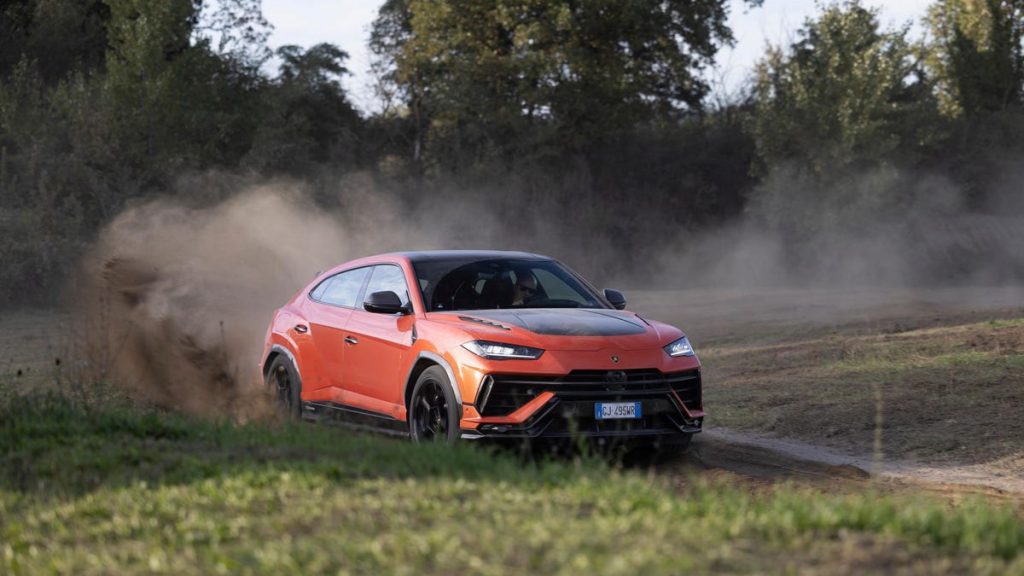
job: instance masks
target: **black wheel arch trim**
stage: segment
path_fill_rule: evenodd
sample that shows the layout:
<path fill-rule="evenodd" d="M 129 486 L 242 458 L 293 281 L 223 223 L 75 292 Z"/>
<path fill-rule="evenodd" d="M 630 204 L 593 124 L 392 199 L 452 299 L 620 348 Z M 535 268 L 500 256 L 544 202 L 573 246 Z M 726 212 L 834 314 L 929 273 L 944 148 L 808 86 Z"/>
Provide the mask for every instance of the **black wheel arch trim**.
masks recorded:
<path fill-rule="evenodd" d="M 409 387 L 412 383 L 410 381 L 416 366 L 422 360 L 426 359 L 442 367 L 446 374 L 449 380 L 449 385 L 453 392 L 461 415 L 461 410 L 463 403 L 459 386 L 453 370 L 451 366 L 443 357 L 436 353 L 427 351 L 421 351 L 417 356 L 410 366 L 403 384 L 402 397 L 403 399 L 407 397 Z"/>
<path fill-rule="evenodd" d="M 278 344 L 273 344 L 263 362 L 262 367 L 262 371 L 265 378 L 269 369 L 269 364 L 267 360 L 276 353 L 286 356 L 289 360 L 297 375 L 301 384 L 302 378 L 301 371 L 294 355 L 288 348 Z"/>

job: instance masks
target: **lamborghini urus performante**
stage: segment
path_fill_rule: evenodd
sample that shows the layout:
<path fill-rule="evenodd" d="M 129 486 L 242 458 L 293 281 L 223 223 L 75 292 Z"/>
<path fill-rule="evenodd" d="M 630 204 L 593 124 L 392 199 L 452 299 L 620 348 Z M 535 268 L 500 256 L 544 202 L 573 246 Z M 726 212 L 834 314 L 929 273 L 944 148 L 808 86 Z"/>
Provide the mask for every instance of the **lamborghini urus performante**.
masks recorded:
<path fill-rule="evenodd" d="M 428 251 L 385 254 L 351 261 L 320 274 L 274 314 L 265 339 L 261 368 L 267 384 L 287 411 L 298 418 L 338 420 L 350 426 L 411 436 L 414 440 L 591 438 L 666 445 L 685 444 L 702 427 L 701 366 L 685 334 L 677 328 L 626 311 L 623 294 L 609 289 L 599 292 L 585 280 L 553 259 L 529 253 L 488 251 Z"/>

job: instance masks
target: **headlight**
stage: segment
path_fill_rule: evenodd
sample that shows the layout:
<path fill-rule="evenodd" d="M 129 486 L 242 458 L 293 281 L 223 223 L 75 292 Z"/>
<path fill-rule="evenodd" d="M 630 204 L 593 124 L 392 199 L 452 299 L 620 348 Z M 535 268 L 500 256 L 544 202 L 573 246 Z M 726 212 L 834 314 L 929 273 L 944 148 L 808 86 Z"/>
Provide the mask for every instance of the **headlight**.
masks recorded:
<path fill-rule="evenodd" d="M 663 348 L 668 355 L 673 357 L 686 356 L 694 356 L 694 351 L 686 336 L 684 336 L 667 345 Z"/>
<path fill-rule="evenodd" d="M 491 359 L 537 359 L 543 354 L 544 350 L 530 347 L 487 341 L 478 340 L 466 342 L 461 346 L 481 357 Z"/>

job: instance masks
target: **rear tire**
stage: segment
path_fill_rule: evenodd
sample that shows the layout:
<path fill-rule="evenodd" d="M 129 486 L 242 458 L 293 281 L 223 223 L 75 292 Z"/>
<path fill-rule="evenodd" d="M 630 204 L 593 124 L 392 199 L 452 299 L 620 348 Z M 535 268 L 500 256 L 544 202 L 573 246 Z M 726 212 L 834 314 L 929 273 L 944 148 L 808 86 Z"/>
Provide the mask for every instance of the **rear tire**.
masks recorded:
<path fill-rule="evenodd" d="M 411 440 L 415 442 L 436 442 L 453 444 L 461 438 L 459 406 L 456 400 L 446 373 L 440 366 L 433 366 L 423 371 L 414 386 L 407 412 Z"/>
<path fill-rule="evenodd" d="M 279 355 L 272 361 L 265 380 L 268 392 L 273 395 L 273 401 L 280 412 L 290 418 L 299 418 L 301 414 L 301 382 L 297 372 L 290 359 L 283 355 Z"/>

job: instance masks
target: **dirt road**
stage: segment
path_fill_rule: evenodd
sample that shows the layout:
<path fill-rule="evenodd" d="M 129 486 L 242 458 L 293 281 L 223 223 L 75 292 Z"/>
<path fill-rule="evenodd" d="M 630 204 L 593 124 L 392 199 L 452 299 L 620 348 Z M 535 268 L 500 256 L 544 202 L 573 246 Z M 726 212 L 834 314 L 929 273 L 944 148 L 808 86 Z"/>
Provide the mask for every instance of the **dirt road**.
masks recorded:
<path fill-rule="evenodd" d="M 784 478 L 812 484 L 857 483 L 913 484 L 942 492 L 1006 495 L 1024 500 L 1024 454 L 1018 409 L 1024 388 L 1021 378 L 1024 288 L 1015 286 L 962 286 L 930 289 L 882 288 L 733 290 L 695 290 L 627 293 L 631 309 L 679 325 L 691 336 L 705 364 L 705 399 L 710 413 L 709 428 L 696 439 L 688 456 L 665 464 L 670 470 L 687 468 L 733 475 L 755 482 L 772 483 Z M 878 430 L 882 429 L 883 457 L 877 460 L 870 452 Z"/>
<path fill-rule="evenodd" d="M 667 474 L 696 471 L 704 473 L 724 472 L 752 482 L 769 484 L 789 480 L 821 487 L 856 487 L 874 482 L 891 487 L 912 486 L 946 494 L 978 494 L 1005 498 L 1024 503 L 1024 476 L 1009 474 L 991 466 L 977 465 L 934 467 L 907 461 L 882 459 L 877 461 L 868 455 L 856 456 L 842 454 L 808 443 L 740 433 L 720 428 L 711 428 L 697 436 L 686 454 L 663 462 L 658 470 Z"/>

